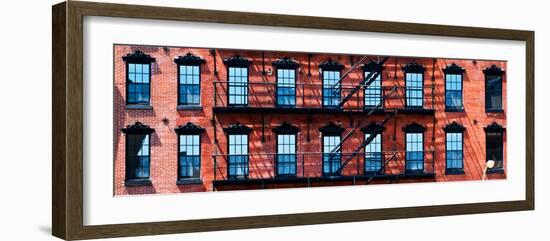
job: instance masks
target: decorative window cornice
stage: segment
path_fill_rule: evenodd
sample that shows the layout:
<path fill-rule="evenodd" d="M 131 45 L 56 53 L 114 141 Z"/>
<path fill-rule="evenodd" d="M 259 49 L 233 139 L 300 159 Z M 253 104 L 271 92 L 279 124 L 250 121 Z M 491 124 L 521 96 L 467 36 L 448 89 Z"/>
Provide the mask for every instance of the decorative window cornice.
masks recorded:
<path fill-rule="evenodd" d="M 404 131 L 408 133 L 423 133 L 426 129 L 425 127 L 415 122 L 412 123 L 404 127 L 403 130 Z"/>
<path fill-rule="evenodd" d="M 195 124 L 191 122 L 187 122 L 185 125 L 181 125 L 174 129 L 177 134 L 199 134 L 205 131 L 205 129 L 200 126 Z"/>
<path fill-rule="evenodd" d="M 125 56 L 122 57 L 123 60 L 128 63 L 150 63 L 155 61 L 155 58 L 151 57 L 150 55 L 146 54 L 140 50 L 136 50 L 131 53 L 129 53 Z"/>
<path fill-rule="evenodd" d="M 298 127 L 294 126 L 287 122 L 285 122 L 278 126 L 272 129 L 276 134 L 295 134 L 299 132 L 300 130 Z"/>
<path fill-rule="evenodd" d="M 449 74 L 463 74 L 465 72 L 464 68 L 463 68 L 459 66 L 455 64 L 457 63 L 452 63 L 452 64 L 447 66 L 445 67 L 447 68 L 443 69 L 444 73 Z"/>
<path fill-rule="evenodd" d="M 375 122 L 372 122 L 372 123 L 365 127 L 361 128 L 361 131 L 365 133 L 374 134 L 382 133 L 386 128 L 379 124 Z"/>
<path fill-rule="evenodd" d="M 427 69 L 422 65 L 415 63 L 417 62 L 412 62 L 402 67 L 402 70 L 407 73 L 425 73 L 423 72 Z"/>
<path fill-rule="evenodd" d="M 206 62 L 205 61 L 205 60 L 198 56 L 197 56 L 190 52 L 187 53 L 187 54 L 183 56 L 179 56 L 178 58 L 174 59 L 174 62 L 178 64 L 185 65 L 200 65 Z"/>
<path fill-rule="evenodd" d="M 501 133 L 505 131 L 505 128 L 497 123 L 495 122 L 493 122 L 493 123 L 485 127 L 484 128 L 485 132 L 492 133 Z"/>
<path fill-rule="evenodd" d="M 505 71 L 499 67 L 498 67 L 495 65 L 490 65 L 492 66 L 483 70 L 483 71 L 485 75 L 502 75 Z"/>
<path fill-rule="evenodd" d="M 345 67 L 342 64 L 336 61 L 335 61 L 331 58 L 328 59 L 328 60 L 318 65 L 318 67 L 322 69 L 323 70 L 335 70 L 339 71 L 343 69 Z"/>
<path fill-rule="evenodd" d="M 235 56 L 227 58 L 226 57 L 223 61 L 227 66 L 236 67 L 247 67 L 249 66 L 251 62 L 250 60 L 239 55 L 235 55 Z"/>
<path fill-rule="evenodd" d="M 372 60 L 369 63 L 365 64 L 363 64 L 361 68 L 363 69 L 363 71 L 373 72 L 374 71 L 378 71 L 378 72 L 384 69 L 384 68 L 379 62 Z"/>
<path fill-rule="evenodd" d="M 132 125 L 128 125 L 124 128 L 122 128 L 122 132 L 126 134 L 149 134 L 155 131 L 154 130 L 154 129 L 149 126 L 144 124 L 140 122 L 136 122 Z"/>
<path fill-rule="evenodd" d="M 319 131 L 325 135 L 341 135 L 341 133 L 346 129 L 332 122 L 329 123 L 329 124 L 320 128 L 319 127 Z"/>
<path fill-rule="evenodd" d="M 450 124 L 449 124 L 443 128 L 445 132 L 455 133 L 460 132 L 464 132 L 464 131 L 466 128 L 460 124 L 459 124 L 455 121 L 454 121 Z"/>
<path fill-rule="evenodd" d="M 253 130 L 247 126 L 242 124 L 238 122 L 237 122 L 233 124 L 232 124 L 227 127 L 223 128 L 224 132 L 225 132 L 228 134 L 247 134 L 251 132 Z"/>
<path fill-rule="evenodd" d="M 292 59 L 288 57 L 285 57 L 273 62 L 272 61 L 272 65 L 277 68 L 297 68 L 299 65 L 299 63 Z"/>

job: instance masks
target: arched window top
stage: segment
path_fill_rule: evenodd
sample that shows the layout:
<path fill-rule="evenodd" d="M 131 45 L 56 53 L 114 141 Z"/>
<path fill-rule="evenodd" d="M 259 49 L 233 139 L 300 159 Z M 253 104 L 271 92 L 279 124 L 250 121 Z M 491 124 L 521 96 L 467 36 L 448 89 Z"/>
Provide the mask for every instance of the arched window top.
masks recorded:
<path fill-rule="evenodd" d="M 344 65 L 336 61 L 335 61 L 331 58 L 330 57 L 327 61 L 323 62 L 317 66 L 323 70 L 334 70 L 339 71 L 343 69 L 344 67 Z"/>
<path fill-rule="evenodd" d="M 374 60 L 371 60 L 369 63 L 365 64 L 364 64 L 360 67 L 364 70 L 363 71 L 373 72 L 374 71 L 378 71 L 378 72 L 385 68 L 378 62 Z"/>
<path fill-rule="evenodd" d="M 460 124 L 459 124 L 455 121 L 454 121 L 450 124 L 449 124 L 442 129 L 447 132 L 463 132 L 465 129 L 465 127 Z"/>
<path fill-rule="evenodd" d="M 251 61 L 250 60 L 239 55 L 235 55 L 235 56 L 227 58 L 226 57 L 223 61 L 227 66 L 234 67 L 248 67 L 251 63 Z"/>
<path fill-rule="evenodd" d="M 485 132 L 492 133 L 500 133 L 505 131 L 505 128 L 497 123 L 495 122 L 493 122 L 493 123 L 485 127 L 484 128 Z"/>
<path fill-rule="evenodd" d="M 228 134 L 247 134 L 251 132 L 252 130 L 251 128 L 245 125 L 238 122 L 237 122 L 233 124 L 232 124 L 227 127 L 223 128 L 224 132 L 225 132 Z"/>
<path fill-rule="evenodd" d="M 127 55 L 122 57 L 123 60 L 128 63 L 145 63 L 143 64 L 154 62 L 155 60 L 155 58 L 154 58 L 138 49 L 138 50 L 133 51 L 132 53 L 128 53 Z"/>
<path fill-rule="evenodd" d="M 175 63 L 183 65 L 199 65 L 205 63 L 205 60 L 198 56 L 197 56 L 190 52 L 189 51 L 186 55 L 180 56 L 174 60 Z"/>
<path fill-rule="evenodd" d="M 205 129 L 200 126 L 195 124 L 191 122 L 187 122 L 185 125 L 181 125 L 174 129 L 177 134 L 199 134 L 205 131 Z"/>
<path fill-rule="evenodd" d="M 465 72 L 464 68 L 463 68 L 455 63 L 451 63 L 453 64 L 447 66 L 445 67 L 447 68 L 443 69 L 444 73 L 449 74 L 463 74 Z"/>
<path fill-rule="evenodd" d="M 362 128 L 361 131 L 365 133 L 373 134 L 376 133 L 380 133 L 384 131 L 386 129 L 383 126 L 375 122 L 373 122 L 367 126 Z"/>
<path fill-rule="evenodd" d="M 423 72 L 427 69 L 422 65 L 418 64 L 417 63 L 413 61 L 413 62 L 406 65 L 402 67 L 402 70 L 407 73 L 425 73 Z"/>
<path fill-rule="evenodd" d="M 122 128 L 122 132 L 126 134 L 149 134 L 153 132 L 155 130 L 148 125 L 146 125 L 140 122 L 135 122 L 134 124 L 130 125 L 128 125 L 124 128 Z"/>
<path fill-rule="evenodd" d="M 332 134 L 339 135 L 346 129 L 344 128 L 343 128 L 339 125 L 334 124 L 336 123 L 330 122 L 329 124 L 320 128 L 319 131 L 326 135 L 330 135 Z"/>
<path fill-rule="evenodd" d="M 300 64 L 296 61 L 288 57 L 284 57 L 280 59 L 273 62 L 272 63 L 273 66 L 277 68 L 297 68 L 299 65 Z"/>
<path fill-rule="evenodd" d="M 483 71 L 485 75 L 502 75 L 505 71 L 499 67 L 498 67 L 495 65 L 490 65 L 492 66 L 483 70 Z"/>
<path fill-rule="evenodd" d="M 273 131 L 277 134 L 295 134 L 299 132 L 300 130 L 298 127 L 294 126 L 287 122 L 285 122 L 281 124 L 281 125 L 274 128 L 273 127 Z"/>
<path fill-rule="evenodd" d="M 425 127 L 415 122 L 412 123 L 404 127 L 403 130 L 404 131 L 408 133 L 421 133 L 425 131 L 426 129 Z"/>

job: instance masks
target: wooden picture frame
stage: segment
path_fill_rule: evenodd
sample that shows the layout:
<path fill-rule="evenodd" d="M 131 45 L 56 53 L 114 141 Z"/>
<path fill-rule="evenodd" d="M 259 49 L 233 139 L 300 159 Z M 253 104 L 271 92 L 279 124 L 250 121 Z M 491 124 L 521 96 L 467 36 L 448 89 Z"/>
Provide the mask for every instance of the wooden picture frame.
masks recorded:
<path fill-rule="evenodd" d="M 68 1 L 53 6 L 52 23 L 53 30 L 52 53 L 53 104 L 52 123 L 53 134 L 52 160 L 52 232 L 54 236 L 68 240 L 181 233 L 208 231 L 332 223 L 452 215 L 527 210 L 534 210 L 534 38 L 534 31 L 451 26 L 363 20 L 251 13 L 118 4 Z M 526 59 L 526 128 L 525 132 L 526 146 L 525 200 L 482 203 L 377 209 L 260 216 L 143 223 L 98 225 L 90 226 L 83 224 L 83 68 L 83 16 L 98 16 L 237 24 L 357 31 L 457 37 L 524 41 L 526 45 L 525 53 Z"/>

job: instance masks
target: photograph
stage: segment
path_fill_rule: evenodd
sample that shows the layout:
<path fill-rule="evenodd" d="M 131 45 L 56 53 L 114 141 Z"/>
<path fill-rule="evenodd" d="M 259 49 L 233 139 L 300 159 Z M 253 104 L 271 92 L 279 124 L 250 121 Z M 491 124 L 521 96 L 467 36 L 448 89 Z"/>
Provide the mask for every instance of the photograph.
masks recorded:
<path fill-rule="evenodd" d="M 366 55 L 353 53 L 293 52 L 282 51 L 140 45 L 114 43 L 113 105 L 114 195 L 133 195 L 292 188 L 314 188 L 336 186 L 465 181 L 505 180 L 507 171 L 506 119 L 507 109 L 507 60 L 501 60 L 402 56 Z"/>

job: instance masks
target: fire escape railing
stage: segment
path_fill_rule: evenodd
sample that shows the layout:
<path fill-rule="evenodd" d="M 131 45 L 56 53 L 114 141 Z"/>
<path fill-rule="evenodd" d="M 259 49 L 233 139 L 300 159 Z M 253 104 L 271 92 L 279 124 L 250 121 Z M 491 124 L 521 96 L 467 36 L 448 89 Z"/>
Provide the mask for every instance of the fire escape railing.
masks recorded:
<path fill-rule="evenodd" d="M 281 166 L 277 161 L 279 156 L 289 154 L 267 153 L 248 153 L 249 166 L 247 177 L 232 177 L 228 175 L 228 167 L 230 154 L 215 154 L 212 156 L 214 161 L 214 181 L 232 180 L 281 179 L 304 178 L 321 178 L 327 176 L 323 171 L 323 152 L 298 152 L 290 155 L 294 156 L 294 163 L 290 166 Z M 363 177 L 365 181 L 365 185 L 380 177 L 390 178 L 397 177 L 404 177 L 421 174 L 429 175 L 435 173 L 435 151 L 431 150 L 422 151 L 424 159 L 422 161 L 422 170 L 410 169 L 411 165 L 407 164 L 406 155 L 407 151 L 397 150 L 390 150 L 378 152 L 363 152 L 359 155 L 352 153 L 340 153 L 341 159 L 347 159 L 353 155 L 352 161 L 344 168 L 343 167 L 338 176 L 343 177 Z M 367 170 L 365 163 L 365 156 L 375 154 L 380 155 L 378 167 L 377 171 Z"/>

